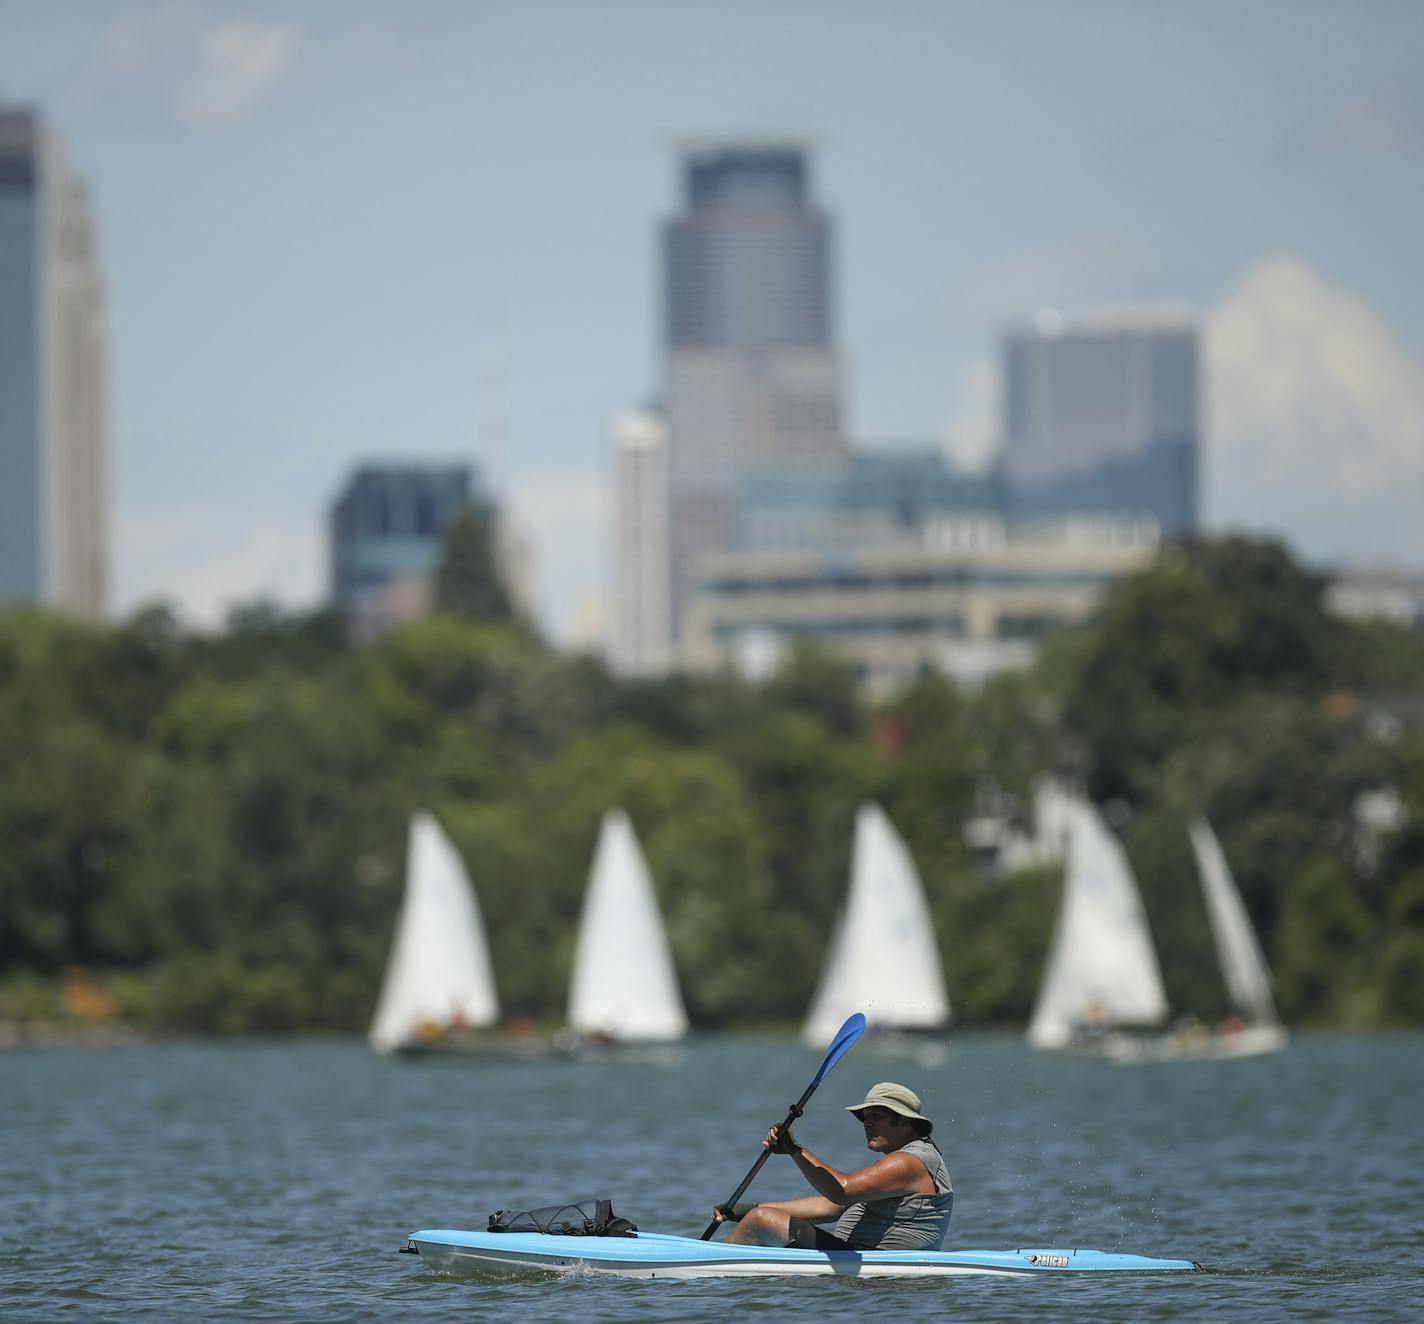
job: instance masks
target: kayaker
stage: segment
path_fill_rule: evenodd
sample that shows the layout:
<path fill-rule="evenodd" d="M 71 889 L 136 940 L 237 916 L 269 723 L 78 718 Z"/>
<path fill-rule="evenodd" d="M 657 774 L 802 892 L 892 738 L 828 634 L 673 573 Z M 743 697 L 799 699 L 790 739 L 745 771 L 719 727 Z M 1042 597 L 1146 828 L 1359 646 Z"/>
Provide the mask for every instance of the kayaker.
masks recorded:
<path fill-rule="evenodd" d="M 763 1145 L 774 1153 L 789 1155 L 817 1194 L 796 1199 L 715 1208 L 713 1219 L 737 1222 L 725 1241 L 746 1244 L 791 1246 L 822 1250 L 939 1250 L 952 1219 L 953 1191 L 942 1153 L 931 1137 L 933 1123 L 922 1114 L 919 1096 L 904 1085 L 884 1081 L 872 1087 L 862 1102 L 847 1108 L 863 1125 L 867 1147 L 881 1156 L 869 1166 L 850 1172 L 839 1171 L 796 1142 L 790 1130 L 773 1124 Z M 832 1230 L 815 1226 L 835 1219 Z"/>

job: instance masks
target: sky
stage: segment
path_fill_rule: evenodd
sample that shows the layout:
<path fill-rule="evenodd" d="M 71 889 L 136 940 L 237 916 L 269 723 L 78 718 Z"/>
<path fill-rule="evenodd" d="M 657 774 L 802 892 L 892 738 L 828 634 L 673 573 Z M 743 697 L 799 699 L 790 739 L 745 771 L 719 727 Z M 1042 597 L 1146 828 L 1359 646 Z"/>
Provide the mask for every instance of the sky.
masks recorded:
<path fill-rule="evenodd" d="M 0 100 L 38 106 L 93 194 L 109 304 L 115 615 L 166 599 L 194 626 L 218 625 L 232 605 L 261 598 L 306 609 L 327 592 L 325 512 L 356 463 L 384 459 L 476 462 L 532 545 L 538 613 L 554 637 L 569 637 L 607 586 L 609 422 L 659 395 L 658 226 L 679 207 L 678 144 L 717 136 L 799 138 L 811 145 L 815 193 L 835 223 L 836 320 L 854 441 L 938 444 L 963 463 L 985 463 L 998 435 L 1000 336 L 1038 313 L 1173 308 L 1202 318 L 1205 369 L 1203 495 L 1206 526 L 1280 535 L 1311 564 L 1391 563 L 1424 570 L 1424 93 L 1424 5 L 1386 0 L 983 0 L 289 0 L 277 4 L 222 0 L 0 0 Z"/>

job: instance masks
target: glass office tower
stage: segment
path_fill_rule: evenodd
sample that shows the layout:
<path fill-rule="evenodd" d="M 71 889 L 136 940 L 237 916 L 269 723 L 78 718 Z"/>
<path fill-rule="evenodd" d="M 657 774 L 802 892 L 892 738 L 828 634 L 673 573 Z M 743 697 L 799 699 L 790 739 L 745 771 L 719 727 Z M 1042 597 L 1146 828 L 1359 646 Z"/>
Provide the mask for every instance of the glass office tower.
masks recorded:
<path fill-rule="evenodd" d="M 1015 522 L 1083 515 L 1155 519 L 1164 536 L 1194 530 L 1198 523 L 1199 403 L 1198 332 L 1193 323 L 1177 320 L 1116 320 L 1065 326 L 1051 318 L 1036 328 L 1012 333 L 1005 339 L 1005 423 L 1002 475 L 1007 514 Z"/>

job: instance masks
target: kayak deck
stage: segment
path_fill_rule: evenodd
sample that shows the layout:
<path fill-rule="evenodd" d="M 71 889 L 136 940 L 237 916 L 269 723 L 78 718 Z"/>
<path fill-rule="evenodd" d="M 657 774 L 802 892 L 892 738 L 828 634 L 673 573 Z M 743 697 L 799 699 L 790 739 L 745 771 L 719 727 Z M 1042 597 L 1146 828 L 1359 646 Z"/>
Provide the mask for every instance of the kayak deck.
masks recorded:
<path fill-rule="evenodd" d="M 1181 1273 L 1202 1268 L 1192 1261 L 1079 1249 L 1046 1249 L 926 1251 L 823 1251 L 735 1245 L 671 1235 L 639 1232 L 635 1237 L 560 1236 L 537 1233 L 498 1233 L 441 1229 L 412 1233 L 405 1249 L 418 1253 L 423 1264 L 435 1270 L 465 1274 L 556 1273 L 590 1272 L 635 1278 L 689 1278 L 718 1276 L 835 1275 L 858 1277 L 965 1275 L 1026 1276 L 1069 1273 Z"/>

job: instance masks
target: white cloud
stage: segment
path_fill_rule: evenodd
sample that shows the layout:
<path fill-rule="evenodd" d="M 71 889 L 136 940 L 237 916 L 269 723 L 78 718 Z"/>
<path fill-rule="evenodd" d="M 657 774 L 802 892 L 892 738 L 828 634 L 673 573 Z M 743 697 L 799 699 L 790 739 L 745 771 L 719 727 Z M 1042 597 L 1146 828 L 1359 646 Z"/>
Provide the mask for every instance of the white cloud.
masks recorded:
<path fill-rule="evenodd" d="M 1256 264 L 1209 316 L 1205 349 L 1208 443 L 1204 478 L 1205 516 L 1213 528 L 1239 527 L 1280 533 L 1311 560 L 1424 562 L 1424 362 L 1401 345 L 1368 302 L 1329 281 L 1298 258 L 1278 254 Z"/>
<path fill-rule="evenodd" d="M 229 0 L 163 0 L 114 8 L 97 33 L 91 55 L 62 98 L 62 118 L 123 115 L 156 116 L 191 131 L 216 131 L 245 122 L 269 107 L 389 74 L 404 75 L 417 69 L 427 52 L 438 49 L 445 19 L 412 22 L 398 10 L 376 16 L 334 11 L 322 32 L 280 10 L 281 18 L 257 17 L 248 6 Z"/>
<path fill-rule="evenodd" d="M 563 643 L 586 631 L 584 619 L 593 612 L 592 602 L 606 595 L 605 557 L 608 540 L 609 505 L 606 480 L 602 474 L 557 470 L 528 473 L 513 479 L 505 499 L 513 522 L 534 544 L 539 587 L 535 603 L 552 636 Z"/>
<path fill-rule="evenodd" d="M 211 0 L 166 0 L 118 9 L 98 33 L 93 53 L 64 99 L 66 116 L 123 112 L 156 113 L 188 129 L 209 130 L 237 124 L 271 103 L 297 77 L 306 45 L 304 31 L 294 23 L 259 19 Z"/>
<path fill-rule="evenodd" d="M 116 606 L 120 616 L 154 600 L 171 604 L 186 623 L 202 629 L 221 627 L 232 607 L 262 599 L 295 611 L 316 607 L 324 592 L 324 551 L 319 530 L 311 524 L 284 525 L 267 517 L 223 510 L 187 508 L 184 512 L 121 516 L 118 521 Z"/>
<path fill-rule="evenodd" d="M 301 32 L 289 25 L 239 20 L 210 26 L 197 34 L 192 65 L 186 76 L 172 90 L 172 108 L 181 122 L 193 127 L 219 127 L 242 120 L 265 103 L 294 69 L 302 43 Z"/>

